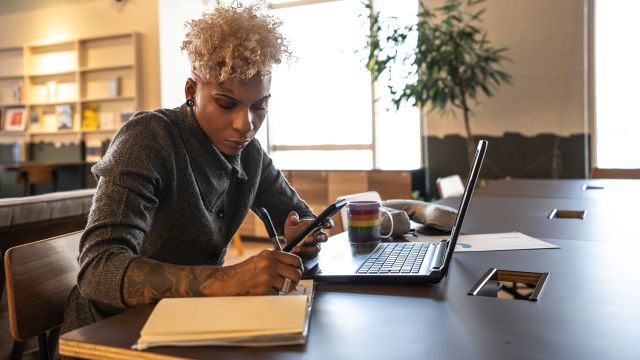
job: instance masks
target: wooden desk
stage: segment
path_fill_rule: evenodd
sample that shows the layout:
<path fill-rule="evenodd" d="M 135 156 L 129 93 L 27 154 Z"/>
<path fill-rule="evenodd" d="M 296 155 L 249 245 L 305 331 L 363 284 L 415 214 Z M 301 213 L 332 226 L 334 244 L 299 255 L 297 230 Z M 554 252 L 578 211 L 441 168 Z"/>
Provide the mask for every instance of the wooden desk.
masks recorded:
<path fill-rule="evenodd" d="M 274 359 L 343 359 L 352 358 L 375 359 L 418 358 L 486 359 L 613 358 L 619 359 L 636 357 L 639 351 L 640 313 L 635 306 L 640 292 L 637 286 L 636 254 L 639 249 L 636 244 L 625 251 L 618 251 L 607 243 L 545 239 L 559 245 L 562 249 L 472 253 L 456 253 L 449 275 L 439 287 L 415 286 L 388 286 L 319 284 L 311 317 L 309 337 L 307 345 L 252 349 L 225 347 L 156 348 L 142 353 L 129 349 L 136 339 L 152 307 L 139 308 L 64 335 L 60 341 L 61 354 L 82 357 L 114 358 L 118 356 L 159 359 L 163 356 L 202 359 L 237 359 L 241 358 Z M 519 301 L 467 296 L 467 292 L 484 272 L 492 266 L 504 269 L 551 272 L 540 302 Z M 339 246 L 347 239 L 343 234 L 327 242 L 327 247 Z"/>
<path fill-rule="evenodd" d="M 640 199 L 640 180 L 607 179 L 511 179 L 503 179 L 497 180 L 489 181 L 486 186 L 476 189 L 475 196 L 499 197 L 534 198 L 553 198 L 602 199 L 631 198 Z M 592 188 L 585 189 L 585 185 Z"/>
<path fill-rule="evenodd" d="M 67 167 L 82 166 L 93 164 L 93 163 L 82 161 L 73 161 L 71 162 L 23 162 L 0 165 L 0 172 L 11 171 L 15 171 L 17 175 L 16 179 L 18 183 L 22 183 L 24 187 L 23 195 L 26 196 L 35 194 L 35 185 L 40 184 L 53 182 L 53 191 L 57 191 L 57 175 L 56 171 L 61 168 Z M 82 188 L 85 188 L 85 183 L 84 176 L 82 176 Z"/>
<path fill-rule="evenodd" d="M 140 353 L 129 349 L 136 339 L 152 307 L 139 308 L 63 335 L 60 341 L 61 354 L 82 357 L 115 358 L 119 356 L 137 358 L 256 359 L 397 359 L 413 358 L 490 359 L 567 359 L 636 358 L 640 350 L 640 312 L 637 308 L 640 289 L 637 285 L 639 272 L 636 265 L 640 246 L 640 234 L 635 219 L 637 211 L 628 208 L 627 226 L 608 213 L 626 201 L 605 199 L 505 197 L 474 196 L 462 232 L 485 233 L 518 230 L 558 245 L 560 249 L 456 253 L 447 278 L 438 286 L 386 286 L 318 284 L 307 345 L 253 349 L 225 347 L 158 348 Z M 539 302 L 467 296 L 467 292 L 490 266 L 508 270 L 549 272 L 550 276 Z M 551 207 L 588 207 L 586 220 L 548 220 L 546 216 Z M 348 244 L 344 233 L 331 238 L 323 247 L 319 261 L 329 261 L 335 250 Z M 447 199 L 453 206 L 460 200 Z"/>
<path fill-rule="evenodd" d="M 466 233 L 492 233 L 518 231 L 534 237 L 613 242 L 617 243 L 636 242 L 640 237 L 640 228 L 637 224 L 638 214 L 637 206 L 635 201 L 623 197 L 607 199 L 566 199 L 499 197 L 473 196 L 462 231 Z M 586 217 L 582 219 L 548 219 L 550 213 L 553 208 L 564 210 L 586 210 Z M 438 202 L 442 204 L 457 208 L 460 198 L 447 198 Z"/>

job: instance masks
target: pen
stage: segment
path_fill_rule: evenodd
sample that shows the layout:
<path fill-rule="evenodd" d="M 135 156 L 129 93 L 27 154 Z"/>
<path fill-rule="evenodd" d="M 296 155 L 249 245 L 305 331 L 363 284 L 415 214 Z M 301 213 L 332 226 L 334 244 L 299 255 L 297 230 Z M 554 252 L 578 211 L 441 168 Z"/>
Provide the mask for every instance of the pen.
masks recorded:
<path fill-rule="evenodd" d="M 282 251 L 282 250 L 276 230 L 273 224 L 269 214 L 265 208 L 260 208 L 259 210 L 261 213 L 261 219 L 264 224 L 268 234 L 274 245 L 275 250 Z"/>

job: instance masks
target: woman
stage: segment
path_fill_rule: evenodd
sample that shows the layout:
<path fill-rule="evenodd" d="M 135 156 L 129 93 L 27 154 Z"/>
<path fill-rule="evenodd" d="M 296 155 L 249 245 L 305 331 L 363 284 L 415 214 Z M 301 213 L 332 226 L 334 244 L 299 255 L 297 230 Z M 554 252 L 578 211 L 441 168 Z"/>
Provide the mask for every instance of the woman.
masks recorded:
<path fill-rule="evenodd" d="M 104 158 L 91 169 L 99 180 L 88 222 L 80 244 L 78 285 L 73 289 L 68 300 L 63 328 L 65 332 L 116 314 L 127 308 L 156 302 L 166 297 L 277 294 L 289 279 L 294 285 L 300 280 L 302 267 L 299 256 L 315 256 L 326 236 L 323 232 L 308 237 L 290 253 L 264 251 L 234 266 L 222 266 L 228 243 L 250 209 L 265 207 L 271 215 L 278 231 L 290 240 L 303 228 L 313 214 L 282 176 L 254 137 L 265 119 L 268 105 L 271 67 L 290 55 L 278 28 L 280 23 L 269 16 L 260 14 L 255 6 L 245 7 L 235 5 L 219 7 L 201 18 L 187 23 L 190 28 L 182 47 L 188 53 L 193 71 L 185 86 L 185 105 L 178 108 L 136 113 L 118 132 Z"/>

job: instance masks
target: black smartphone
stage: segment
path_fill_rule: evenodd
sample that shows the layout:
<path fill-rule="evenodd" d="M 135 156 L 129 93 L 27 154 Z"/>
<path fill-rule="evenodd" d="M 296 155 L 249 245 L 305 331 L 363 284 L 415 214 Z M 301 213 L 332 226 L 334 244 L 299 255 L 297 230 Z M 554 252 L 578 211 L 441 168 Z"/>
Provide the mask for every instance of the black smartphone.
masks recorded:
<path fill-rule="evenodd" d="M 325 220 L 333 216 L 341 210 L 347 203 L 347 199 L 341 199 L 343 200 L 338 200 L 329 206 L 317 216 L 317 218 L 300 232 L 295 238 L 284 247 L 282 251 L 288 252 L 313 231 L 322 227 Z"/>

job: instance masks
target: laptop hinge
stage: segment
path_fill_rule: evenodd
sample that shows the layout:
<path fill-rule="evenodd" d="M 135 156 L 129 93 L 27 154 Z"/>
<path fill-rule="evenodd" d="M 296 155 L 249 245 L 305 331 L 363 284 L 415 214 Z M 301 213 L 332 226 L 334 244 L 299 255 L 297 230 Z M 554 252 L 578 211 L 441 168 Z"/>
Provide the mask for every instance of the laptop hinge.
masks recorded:
<path fill-rule="evenodd" d="M 432 271 L 441 271 L 444 265 L 444 261 L 447 253 L 448 247 L 450 243 L 448 239 L 442 239 L 437 245 L 436 251 L 432 261 L 431 268 Z"/>

